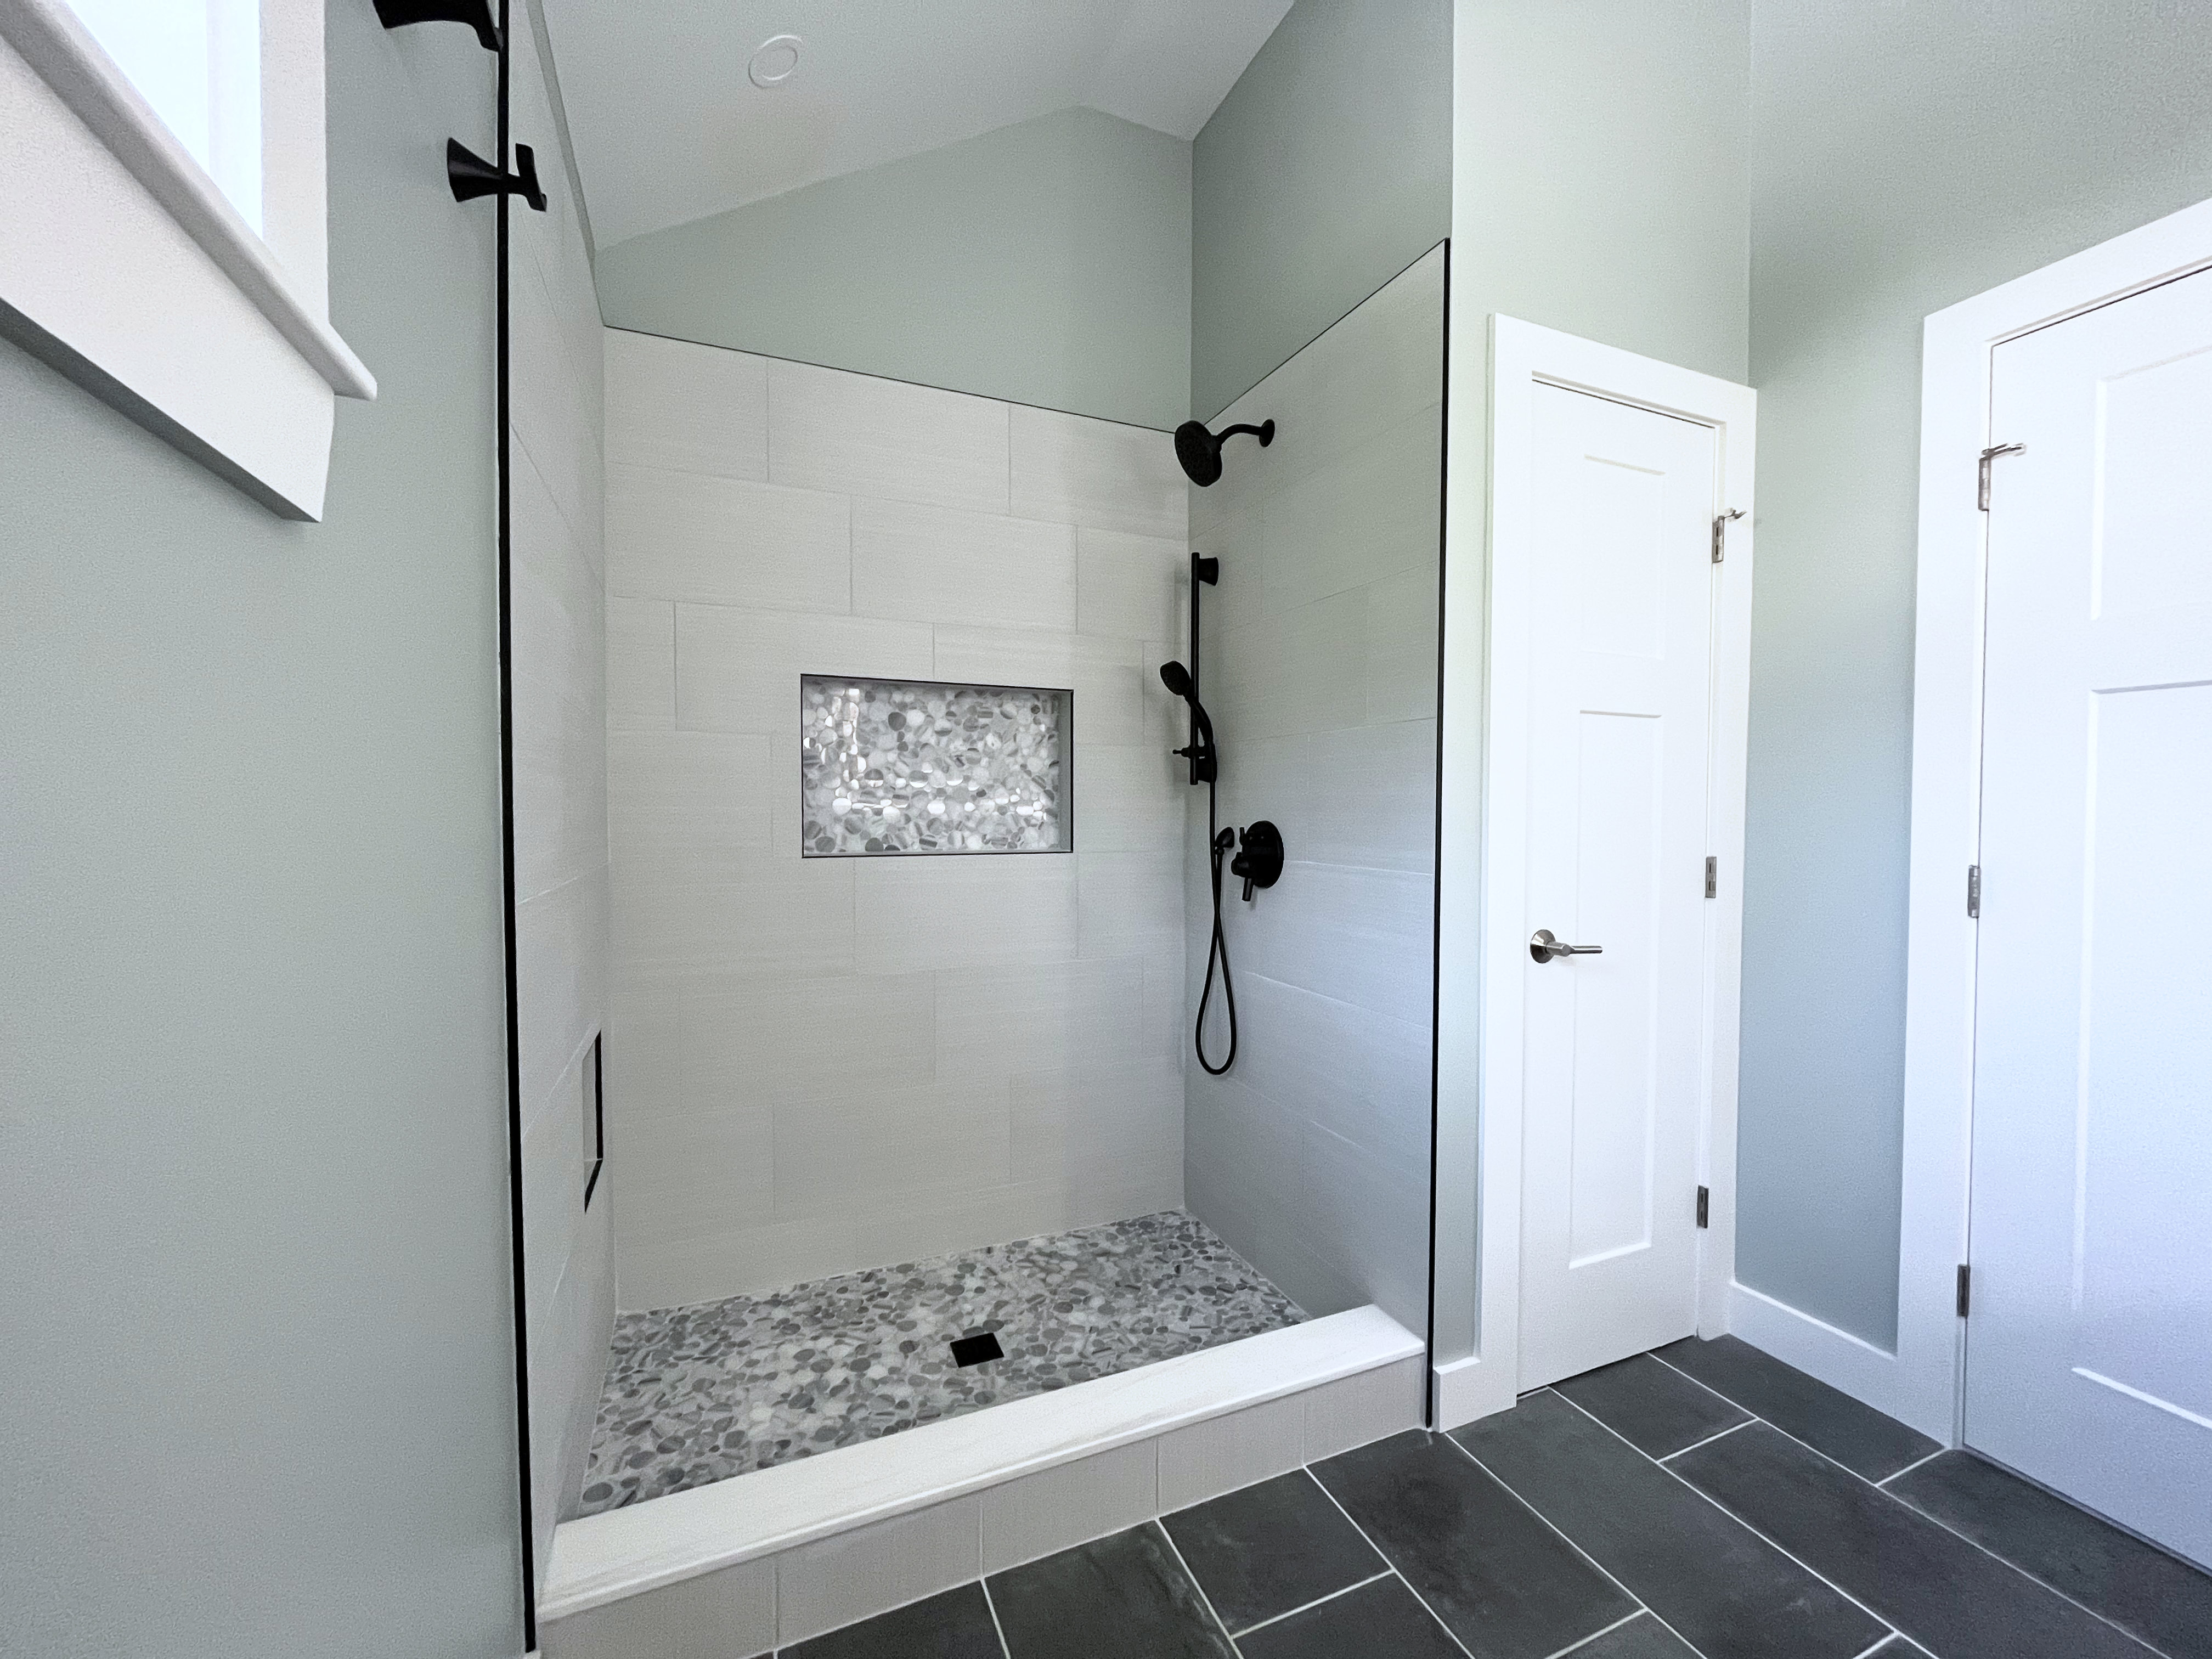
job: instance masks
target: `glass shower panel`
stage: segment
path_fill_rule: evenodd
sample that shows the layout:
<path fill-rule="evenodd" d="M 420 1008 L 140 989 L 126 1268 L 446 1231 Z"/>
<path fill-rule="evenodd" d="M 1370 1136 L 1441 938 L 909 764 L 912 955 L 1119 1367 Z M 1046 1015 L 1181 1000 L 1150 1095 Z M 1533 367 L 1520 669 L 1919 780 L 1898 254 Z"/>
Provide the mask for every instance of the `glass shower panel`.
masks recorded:
<path fill-rule="evenodd" d="M 1225 874 L 1221 911 L 1240 1030 L 1235 1065 L 1218 1078 L 1186 1058 L 1186 1206 L 1311 1316 L 1374 1303 L 1418 1334 L 1428 1317 L 1443 407 L 1444 248 L 1440 245 L 1284 364 L 1211 423 L 1276 422 L 1271 444 L 1231 443 L 1218 483 L 1190 490 L 1194 553 L 1220 561 L 1202 607 L 1202 687 L 1218 740 L 1221 824 L 1269 820 L 1279 829 L 1287 860 L 1279 883 L 1244 900 L 1243 882 Z M 1194 810 L 1186 866 L 1189 1001 L 1194 1010 L 1206 976 L 1212 902 L 1202 814 Z M 1227 1046 L 1226 1004 L 1217 984 L 1201 1036 L 1216 1064 Z"/>

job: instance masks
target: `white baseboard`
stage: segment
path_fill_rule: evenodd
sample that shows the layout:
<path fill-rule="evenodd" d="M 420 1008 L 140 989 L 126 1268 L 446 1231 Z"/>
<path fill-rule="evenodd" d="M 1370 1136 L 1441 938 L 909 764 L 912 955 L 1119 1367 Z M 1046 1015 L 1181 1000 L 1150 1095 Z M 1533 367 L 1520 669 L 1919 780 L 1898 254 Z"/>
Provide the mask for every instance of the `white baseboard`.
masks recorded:
<path fill-rule="evenodd" d="M 1495 1361 L 1486 1367 L 1478 1355 L 1437 1364 L 1433 1369 L 1436 1431 L 1444 1432 L 1511 1407 L 1517 1397 L 1513 1378 Z"/>
<path fill-rule="evenodd" d="M 1948 1445 L 1955 1443 L 1951 1421 L 1925 1422 L 1926 1411 L 1917 1409 L 1897 1355 L 1738 1282 L 1730 1285 L 1729 1322 L 1731 1334 Z"/>

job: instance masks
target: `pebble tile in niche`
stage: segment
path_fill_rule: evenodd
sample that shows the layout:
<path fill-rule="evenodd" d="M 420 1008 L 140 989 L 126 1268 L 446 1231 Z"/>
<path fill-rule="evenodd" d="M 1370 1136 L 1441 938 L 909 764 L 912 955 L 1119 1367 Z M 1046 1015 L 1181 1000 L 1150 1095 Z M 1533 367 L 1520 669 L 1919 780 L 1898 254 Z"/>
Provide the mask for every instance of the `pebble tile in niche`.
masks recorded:
<path fill-rule="evenodd" d="M 580 1511 L 596 1513 L 1300 1322 L 1304 1313 L 1194 1216 L 1168 1212 L 803 1284 L 778 1292 L 618 1317 L 585 1479 Z M 1005 1358 L 963 1367 L 951 1343 L 982 1330 L 996 1334 Z"/>
<path fill-rule="evenodd" d="M 1072 845 L 1066 759 L 1073 692 L 1058 690 L 803 676 L 801 681 L 801 852 L 806 857 L 1065 851 Z"/>

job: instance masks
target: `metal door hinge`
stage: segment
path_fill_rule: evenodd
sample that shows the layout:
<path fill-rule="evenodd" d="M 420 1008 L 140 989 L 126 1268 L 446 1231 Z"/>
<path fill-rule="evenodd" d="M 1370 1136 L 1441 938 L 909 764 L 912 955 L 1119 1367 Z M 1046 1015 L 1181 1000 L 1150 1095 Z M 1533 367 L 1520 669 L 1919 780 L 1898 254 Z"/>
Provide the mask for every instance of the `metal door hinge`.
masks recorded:
<path fill-rule="evenodd" d="M 2010 443 L 1988 447 L 1980 452 L 1978 467 L 1978 505 L 1980 511 L 1986 513 L 1990 508 L 1992 461 L 1996 456 L 2024 453 L 2025 445 L 2018 443 Z"/>
<path fill-rule="evenodd" d="M 1716 898 L 1717 888 L 1717 861 L 1716 857 L 1708 855 L 1705 860 L 1704 876 L 1704 897 L 1709 900 Z"/>
<path fill-rule="evenodd" d="M 1961 1263 L 1957 1269 L 1956 1299 L 1956 1313 L 1958 1317 L 1963 1319 L 1969 1316 L 1971 1279 L 1969 1264 Z"/>
<path fill-rule="evenodd" d="M 1741 509 L 1731 509 L 1715 517 L 1712 522 L 1711 562 L 1717 564 L 1723 562 L 1725 556 L 1726 526 L 1729 521 L 1742 518 L 1744 514 Z"/>
<path fill-rule="evenodd" d="M 1981 872 L 1978 865 L 1969 866 L 1967 875 L 1967 912 L 1970 919 L 1978 919 L 1981 902 Z"/>
<path fill-rule="evenodd" d="M 1696 1225 L 1702 1230 L 1709 1227 L 1710 1195 L 1708 1188 L 1701 1186 L 1697 1188 L 1696 1215 Z"/>

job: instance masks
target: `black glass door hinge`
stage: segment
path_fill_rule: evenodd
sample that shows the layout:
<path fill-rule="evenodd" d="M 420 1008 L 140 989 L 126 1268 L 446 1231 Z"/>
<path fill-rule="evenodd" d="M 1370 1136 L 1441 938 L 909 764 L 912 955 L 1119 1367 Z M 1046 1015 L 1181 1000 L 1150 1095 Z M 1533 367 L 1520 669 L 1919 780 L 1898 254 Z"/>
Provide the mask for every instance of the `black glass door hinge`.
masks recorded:
<path fill-rule="evenodd" d="M 1959 1318 L 1964 1319 L 1969 1316 L 1971 1296 L 1971 1270 L 1969 1265 L 1962 1263 L 1958 1266 L 1956 1272 L 1956 1314 Z"/>
<path fill-rule="evenodd" d="M 1696 1225 L 1702 1230 L 1709 1227 L 1710 1206 L 1710 1194 L 1708 1187 L 1700 1186 L 1697 1188 L 1696 1208 Z"/>
<path fill-rule="evenodd" d="M 516 170 L 509 173 L 479 156 L 456 140 L 449 139 L 447 150 L 449 182 L 455 200 L 464 202 L 487 195 L 518 195 L 535 210 L 546 211 L 549 201 L 539 183 L 532 147 L 523 144 L 514 145 Z"/>
<path fill-rule="evenodd" d="M 374 0 L 376 12 L 384 27 L 389 29 L 420 23 L 442 21 L 461 22 L 471 27 L 483 48 L 495 52 L 500 50 L 501 38 L 489 0 Z"/>

